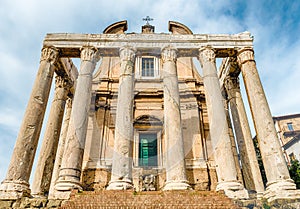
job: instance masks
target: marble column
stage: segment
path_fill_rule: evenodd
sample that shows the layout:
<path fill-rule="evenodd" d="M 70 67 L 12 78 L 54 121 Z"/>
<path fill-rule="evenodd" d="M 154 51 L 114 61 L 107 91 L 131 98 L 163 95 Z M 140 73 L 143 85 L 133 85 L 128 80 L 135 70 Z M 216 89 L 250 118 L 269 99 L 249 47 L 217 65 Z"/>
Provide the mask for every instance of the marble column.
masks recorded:
<path fill-rule="evenodd" d="M 300 197 L 300 191 L 296 190 L 296 186 L 290 177 L 289 173 L 281 148 L 279 141 L 277 137 L 275 127 L 262 85 L 258 74 L 254 57 L 254 52 L 252 48 L 244 48 L 238 52 L 238 63 L 241 69 L 244 81 L 249 103 L 253 119 L 261 153 L 266 175 L 268 181 L 266 190 L 264 194 L 264 197 L 271 201 L 275 199 Z"/>
<path fill-rule="evenodd" d="M 64 110 L 66 101 L 70 88 L 70 83 L 68 78 L 64 78 L 60 76 L 56 76 L 55 83 L 55 90 L 54 97 L 50 111 L 47 125 L 37 164 L 34 178 L 32 186 L 32 195 L 36 197 L 42 196 L 47 196 L 49 191 L 50 183 L 58 144 L 59 136 L 61 128 Z"/>
<path fill-rule="evenodd" d="M 255 190 L 260 197 L 264 191 L 264 187 L 261 174 L 258 163 L 255 150 L 247 117 L 243 101 L 241 95 L 239 82 L 238 77 L 234 77 L 228 76 L 225 80 L 224 84 L 228 95 L 228 99 L 230 107 L 233 122 L 234 126 L 235 136 L 236 136 L 241 158 L 243 175 L 244 176 L 245 186 L 248 190 Z"/>
<path fill-rule="evenodd" d="M 112 175 L 107 190 L 124 190 L 133 188 L 132 181 L 132 153 L 133 131 L 133 113 L 134 91 L 134 70 L 135 54 L 135 50 L 129 47 L 125 47 L 120 49 L 120 54 L 121 64 L 119 82 L 118 97 L 117 104 L 116 117 L 115 130 L 114 149 L 112 165 Z"/>
<path fill-rule="evenodd" d="M 237 179 L 237 173 L 235 165 L 234 158 L 231 148 L 231 143 L 229 133 L 227 120 L 223 102 L 221 92 L 219 81 L 217 74 L 215 59 L 215 52 L 211 47 L 206 47 L 199 50 L 199 58 L 201 66 L 203 70 L 203 78 L 209 121 L 210 136 L 212 143 L 216 165 L 216 169 L 218 178 L 218 182 L 216 190 L 224 190 L 225 194 L 231 198 L 248 198 L 248 194 L 241 183 Z"/>
<path fill-rule="evenodd" d="M 48 198 L 51 199 L 52 199 L 56 196 L 54 194 L 55 190 L 54 188 L 59 176 L 59 172 L 61 165 L 62 160 L 64 152 L 66 139 L 68 130 L 71 113 L 72 107 L 72 98 L 69 97 L 66 102 L 65 113 L 63 123 L 63 125 L 60 136 L 57 150 L 56 154 L 54 167 L 53 169 Z"/>
<path fill-rule="evenodd" d="M 79 75 L 77 81 L 76 87 L 68 130 L 64 153 L 58 179 L 55 186 L 55 197 L 61 199 L 65 199 L 69 198 L 70 193 L 72 189 L 77 189 L 82 190 L 80 179 L 82 166 L 83 156 L 84 151 L 87 127 L 88 118 L 88 114 L 90 110 L 91 97 L 91 93 L 93 73 L 95 69 L 96 64 L 99 58 L 99 56 L 96 48 L 86 46 L 81 49 L 81 63 Z"/>
<path fill-rule="evenodd" d="M 162 68 L 164 95 L 164 127 L 166 146 L 166 182 L 163 190 L 182 190 L 191 189 L 186 177 L 184 148 L 182 130 L 181 116 L 180 105 L 180 99 L 178 83 L 176 60 L 177 60 L 177 50 L 171 47 L 167 47 L 162 50 L 161 56 L 162 60 Z"/>
<path fill-rule="evenodd" d="M 39 138 L 45 111 L 47 104 L 52 81 L 54 72 L 54 64 L 58 58 L 59 53 L 57 49 L 53 47 L 43 47 L 41 55 L 40 66 L 37 75 L 29 101 L 17 139 L 12 156 L 6 177 L 0 187 L 0 199 L 16 199 L 30 194 L 29 183 L 28 183 Z"/>

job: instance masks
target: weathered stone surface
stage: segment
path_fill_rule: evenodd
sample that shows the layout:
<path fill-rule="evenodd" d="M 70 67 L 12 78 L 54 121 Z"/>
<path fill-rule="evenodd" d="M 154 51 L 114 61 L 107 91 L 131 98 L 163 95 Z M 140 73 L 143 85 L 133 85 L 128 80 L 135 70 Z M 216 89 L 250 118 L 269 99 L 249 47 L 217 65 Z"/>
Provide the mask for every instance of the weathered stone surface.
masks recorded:
<path fill-rule="evenodd" d="M 0 200 L 0 209 L 4 209 L 11 208 L 13 204 L 14 201 L 10 200 Z"/>
<path fill-rule="evenodd" d="M 81 51 L 81 66 L 79 75 L 77 81 L 72 110 L 68 130 L 65 148 L 64 155 L 60 169 L 59 178 L 56 183 L 55 188 L 57 191 L 55 195 L 58 198 L 66 199 L 70 195 L 71 189 L 77 188 L 81 190 L 81 184 L 80 179 L 83 155 L 85 143 L 87 126 L 87 121 L 88 113 L 90 109 L 91 96 L 92 78 L 92 74 L 95 68 L 96 64 L 99 59 L 99 56 L 96 49 L 91 47 L 83 47 Z"/>
<path fill-rule="evenodd" d="M 253 190 L 261 195 L 264 191 L 264 186 L 262 180 L 261 172 L 260 172 L 252 138 L 250 130 L 243 101 L 241 95 L 239 83 L 238 78 L 227 77 L 225 81 L 225 87 L 227 91 L 228 95 L 228 99 L 233 120 L 234 127 L 242 163 L 243 167 L 243 174 L 245 183 L 245 187 L 249 190 Z"/>
<path fill-rule="evenodd" d="M 45 131 L 43 143 L 41 148 L 34 179 L 32 187 L 32 195 L 37 196 L 44 196 L 49 193 L 49 191 L 52 174 L 58 143 L 61 127 L 67 96 L 70 90 L 71 85 L 69 80 L 60 76 L 56 76 L 55 85 L 55 92 L 54 97 L 50 111 L 46 131 Z"/>
<path fill-rule="evenodd" d="M 52 199 L 53 198 L 54 198 L 55 185 L 57 180 L 59 176 L 59 169 L 60 169 L 63 156 L 64 152 L 66 139 L 67 135 L 71 113 L 72 107 L 72 98 L 68 98 L 66 102 L 66 107 L 64 118 L 63 125 L 60 136 L 59 141 L 59 142 L 56 154 L 54 167 L 53 169 L 52 176 L 51 180 L 49 193 L 48 197 Z"/>
<path fill-rule="evenodd" d="M 43 120 L 51 86 L 54 70 L 54 64 L 57 60 L 58 56 L 58 49 L 51 47 L 46 47 L 42 49 L 40 65 L 36 79 L 33 88 L 19 133 L 17 139 L 6 177 L 0 186 L 0 199 L 16 199 L 30 193 L 29 185 L 28 183 L 38 142 Z"/>
<path fill-rule="evenodd" d="M 217 74 L 215 59 L 215 53 L 213 49 L 207 47 L 200 50 L 199 54 L 199 58 L 203 71 L 203 79 L 204 85 L 206 92 L 206 100 L 208 107 L 208 111 L 210 131 L 210 137 L 212 141 L 212 146 L 214 150 L 214 154 L 216 163 L 216 169 L 218 176 L 218 184 L 216 190 L 224 190 L 226 195 L 232 198 L 248 198 L 248 194 L 241 183 L 237 181 L 237 174 L 234 161 L 233 154 L 231 148 L 231 143 L 230 138 L 228 132 L 228 125 L 221 93 L 220 86 Z"/>
<path fill-rule="evenodd" d="M 164 123 L 165 137 L 167 146 L 166 155 L 166 183 L 163 190 L 183 190 L 192 188 L 188 184 L 186 177 L 185 164 L 184 160 L 185 156 L 183 148 L 182 128 L 180 106 L 180 101 L 178 83 L 176 63 L 177 57 L 177 50 L 172 48 L 168 47 L 163 49 L 161 57 L 162 55 L 163 68 L 162 68 L 164 88 Z"/>
<path fill-rule="evenodd" d="M 111 180 L 107 189 L 110 190 L 124 190 L 133 188 L 132 183 L 132 150 L 131 146 L 133 139 L 133 110 L 134 94 L 133 90 L 134 86 L 134 80 L 133 76 L 134 70 L 135 51 L 131 48 L 128 47 L 120 49 L 120 55 L 121 63 L 119 83 L 116 116 L 115 132 L 114 149 L 112 167 L 112 173 Z"/>
<path fill-rule="evenodd" d="M 138 34 L 134 33 L 128 34 L 68 34 L 64 33 L 48 34 L 47 35 L 44 40 L 44 45 L 52 45 L 60 48 L 62 52 L 60 54 L 75 57 L 80 57 L 80 48 L 85 45 L 94 46 L 95 48 L 106 49 L 101 51 L 102 56 L 118 56 L 120 48 L 127 45 L 131 42 L 138 50 L 141 49 L 145 52 L 151 53 L 151 52 L 163 49 L 165 47 L 169 46 L 171 41 L 173 47 L 178 48 L 178 55 L 179 57 L 183 56 L 192 57 L 198 56 L 198 50 L 203 47 L 209 45 L 217 50 L 217 56 L 223 57 L 233 55 L 237 48 L 248 47 L 253 47 L 253 38 L 249 32 L 245 32 L 231 35 L 225 34 L 193 34 L 195 35 L 187 34 Z"/>
<path fill-rule="evenodd" d="M 254 123 L 264 166 L 268 182 L 266 191 L 264 197 L 271 201 L 275 199 L 286 198 L 298 198 L 300 191 L 296 191 L 296 186 L 290 176 L 287 167 L 276 133 L 272 117 L 264 92 L 256 67 L 254 56 L 253 48 L 245 48 L 240 51 L 238 55 L 238 63 L 241 69 L 251 109 L 252 116 L 255 122 Z"/>

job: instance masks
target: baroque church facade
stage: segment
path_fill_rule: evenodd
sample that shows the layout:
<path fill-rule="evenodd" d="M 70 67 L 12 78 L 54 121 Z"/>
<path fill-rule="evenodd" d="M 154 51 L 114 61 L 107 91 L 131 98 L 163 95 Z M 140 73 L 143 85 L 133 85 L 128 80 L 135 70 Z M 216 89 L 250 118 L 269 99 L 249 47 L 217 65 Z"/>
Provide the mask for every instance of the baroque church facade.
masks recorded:
<path fill-rule="evenodd" d="M 88 191 L 97 190 L 133 190 L 137 191 L 172 190 L 194 190 L 207 191 L 222 190 L 231 198 L 248 199 L 249 191 L 269 200 L 299 197 L 299 193 L 290 177 L 276 134 L 272 118 L 256 67 L 253 46 L 253 37 L 247 32 L 232 35 L 222 34 L 194 34 L 186 25 L 173 21 L 169 22 L 169 33 L 155 33 L 154 27 L 148 23 L 142 27 L 142 33 L 126 33 L 128 21 L 120 21 L 109 26 L 100 34 L 47 34 L 44 41 L 39 70 L 19 133 L 7 175 L 0 187 L 0 199 L 16 199 L 28 194 L 56 199 L 68 199 L 73 189 Z M 243 75 L 245 86 L 268 182 L 267 186 L 263 184 L 239 86 L 239 74 Z M 36 170 L 31 172 L 54 73 L 56 74 L 54 95 L 46 128 L 39 155 Z M 79 71 L 70 58 L 81 58 L 81 63 Z M 199 61 L 203 72 L 201 76 L 194 63 L 196 57 Z M 220 70 L 216 69 L 216 58 L 223 58 Z M 33 182 L 30 189 L 29 182 L 30 174 L 34 173 Z"/>

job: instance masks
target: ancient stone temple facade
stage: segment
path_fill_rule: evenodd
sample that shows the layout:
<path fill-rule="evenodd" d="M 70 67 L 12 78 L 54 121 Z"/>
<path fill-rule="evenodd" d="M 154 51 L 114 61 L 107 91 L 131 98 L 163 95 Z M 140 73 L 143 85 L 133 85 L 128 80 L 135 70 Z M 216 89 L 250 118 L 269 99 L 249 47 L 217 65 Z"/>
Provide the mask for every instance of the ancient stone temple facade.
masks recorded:
<path fill-rule="evenodd" d="M 290 176 L 278 142 L 272 118 L 256 67 L 253 46 L 253 39 L 248 32 L 230 35 L 222 34 L 193 34 L 191 30 L 183 24 L 173 21 L 169 22 L 169 33 L 155 33 L 154 27 L 148 23 L 142 27 L 142 33 L 126 33 L 127 21 L 121 21 L 108 26 L 101 34 L 74 34 L 62 33 L 45 35 L 38 73 L 19 133 L 7 175 L 0 187 L 0 199 L 16 199 L 30 194 L 35 197 L 47 197 L 51 199 L 68 199 L 72 190 L 133 190 L 137 191 L 170 190 L 223 190 L 229 198 L 247 199 L 250 191 L 269 200 L 300 197 Z M 263 184 L 255 153 L 247 117 L 240 91 L 239 80 L 240 73 L 243 77 L 268 182 L 265 189 Z M 54 74 L 55 74 L 55 91 L 43 139 L 40 140 L 41 149 L 37 159 L 37 169 L 32 173 L 32 167 L 43 121 L 45 111 Z M 73 63 L 71 58 L 80 58 L 81 62 L 79 71 Z M 197 58 L 202 69 L 201 76 L 193 63 Z M 224 58 L 221 67 L 217 71 L 216 58 Z M 34 174 L 32 185 L 29 185 L 29 177 Z"/>

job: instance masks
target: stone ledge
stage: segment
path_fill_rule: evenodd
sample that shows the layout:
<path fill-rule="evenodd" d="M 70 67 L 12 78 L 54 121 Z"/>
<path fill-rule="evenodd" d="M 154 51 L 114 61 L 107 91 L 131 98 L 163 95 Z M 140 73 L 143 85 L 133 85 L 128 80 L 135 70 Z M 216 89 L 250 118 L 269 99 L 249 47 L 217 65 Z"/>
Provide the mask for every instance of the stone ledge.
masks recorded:
<path fill-rule="evenodd" d="M 6 209 L 10 208 L 14 209 L 29 208 L 45 208 L 43 209 L 57 208 L 61 206 L 62 202 L 62 200 L 50 200 L 43 198 L 29 198 L 25 197 L 17 200 L 0 200 L 0 209 Z"/>

